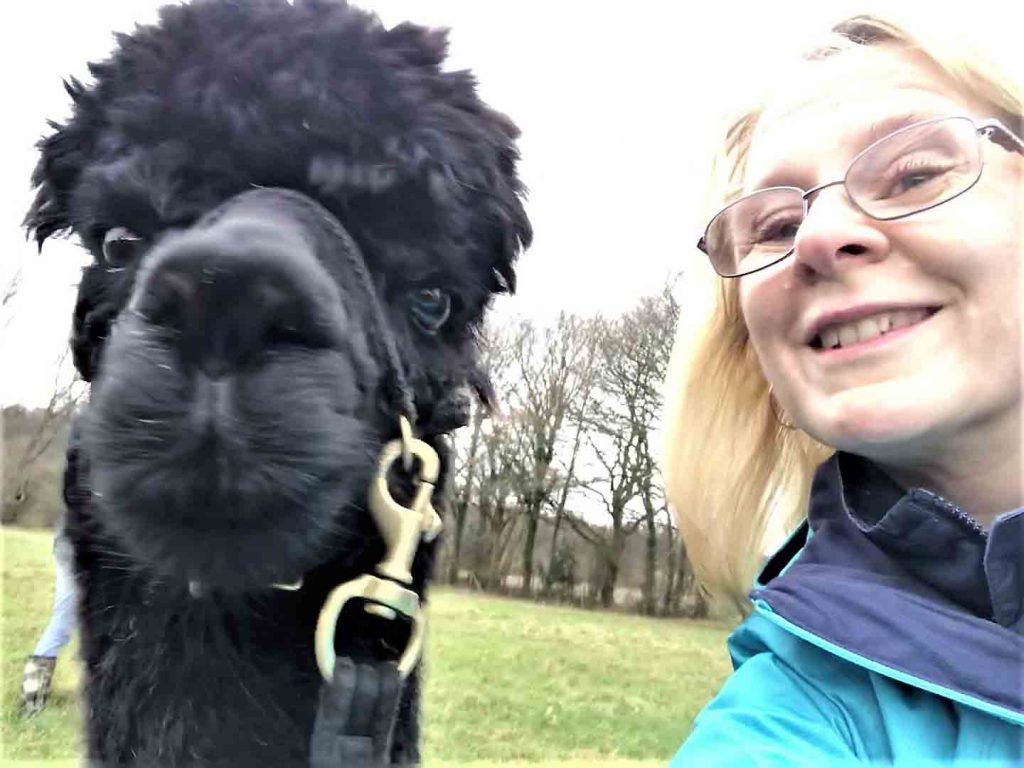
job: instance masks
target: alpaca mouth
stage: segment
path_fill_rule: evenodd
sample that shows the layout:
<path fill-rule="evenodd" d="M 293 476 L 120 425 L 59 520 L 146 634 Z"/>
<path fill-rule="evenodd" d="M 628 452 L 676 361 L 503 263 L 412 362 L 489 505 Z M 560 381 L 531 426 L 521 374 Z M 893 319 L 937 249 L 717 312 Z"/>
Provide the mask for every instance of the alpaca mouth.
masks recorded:
<path fill-rule="evenodd" d="M 292 581 L 321 561 L 324 551 L 354 550 L 375 538 L 362 507 L 372 468 L 370 441 L 354 419 L 347 424 L 355 445 L 328 453 L 329 459 L 289 455 L 284 443 L 254 446 L 228 431 L 210 428 L 199 438 L 185 441 L 167 456 L 151 455 L 130 465 L 122 459 L 132 448 L 122 440 L 119 451 L 98 441 L 89 441 L 97 516 L 142 567 L 182 583 L 196 579 L 211 588 L 231 592 L 260 589 L 274 582 Z"/>

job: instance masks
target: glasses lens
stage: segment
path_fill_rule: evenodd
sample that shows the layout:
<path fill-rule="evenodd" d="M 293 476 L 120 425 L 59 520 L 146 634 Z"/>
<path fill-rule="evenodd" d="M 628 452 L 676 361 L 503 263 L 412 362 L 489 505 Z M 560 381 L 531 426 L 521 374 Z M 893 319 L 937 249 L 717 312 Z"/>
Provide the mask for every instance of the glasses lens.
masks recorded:
<path fill-rule="evenodd" d="M 981 171 L 981 151 L 975 128 L 967 118 L 951 118 L 919 124 L 898 131 L 873 145 L 855 160 L 847 173 L 846 186 L 852 200 L 869 215 L 879 219 L 890 219 L 918 212 L 945 202 L 966 190 L 977 181 Z"/>
<path fill-rule="evenodd" d="M 796 232 L 805 217 L 801 190 L 794 188 L 769 188 L 739 199 L 719 213 L 709 224 L 705 237 L 706 248 L 715 270 L 722 276 L 736 276 L 760 269 L 784 257 L 793 247 Z"/>

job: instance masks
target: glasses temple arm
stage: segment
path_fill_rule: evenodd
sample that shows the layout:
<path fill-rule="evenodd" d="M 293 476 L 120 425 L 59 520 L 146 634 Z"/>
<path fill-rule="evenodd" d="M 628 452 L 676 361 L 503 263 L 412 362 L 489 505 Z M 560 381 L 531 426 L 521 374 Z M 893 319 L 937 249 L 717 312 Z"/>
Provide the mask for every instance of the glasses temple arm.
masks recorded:
<path fill-rule="evenodd" d="M 978 129 L 981 134 L 998 145 L 1009 151 L 1015 151 L 1024 155 L 1024 141 L 1008 128 L 1000 122 L 996 120 L 988 120 L 978 125 Z"/>

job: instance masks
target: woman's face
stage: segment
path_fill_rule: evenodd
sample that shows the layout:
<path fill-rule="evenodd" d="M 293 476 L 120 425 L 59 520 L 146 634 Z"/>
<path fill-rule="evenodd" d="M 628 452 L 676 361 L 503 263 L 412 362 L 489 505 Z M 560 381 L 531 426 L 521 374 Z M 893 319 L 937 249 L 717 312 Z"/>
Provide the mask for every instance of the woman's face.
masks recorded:
<path fill-rule="evenodd" d="M 976 186 L 954 200 L 901 220 L 875 221 L 852 207 L 841 185 L 829 188 L 812 198 L 811 210 L 797 232 L 794 255 L 772 267 L 739 279 L 740 302 L 751 340 L 777 398 L 791 419 L 824 444 L 881 461 L 927 463 L 956 444 L 1000 451 L 991 438 L 1017 429 L 1021 400 L 1021 356 L 1022 156 L 982 139 L 984 170 Z M 782 184 L 808 189 L 843 177 L 852 158 L 879 137 L 871 131 L 884 120 L 908 116 L 908 123 L 936 117 L 967 116 L 982 120 L 995 116 L 983 105 L 959 96 L 925 65 L 903 54 L 876 50 L 837 63 L 807 92 L 764 113 L 751 145 L 745 179 L 747 191 Z M 868 338 L 872 320 L 906 326 L 901 331 L 859 342 L 852 332 L 860 320 Z M 809 336 L 823 324 L 846 341 L 840 349 L 823 349 Z M 883 135 L 899 126 L 889 123 Z"/>

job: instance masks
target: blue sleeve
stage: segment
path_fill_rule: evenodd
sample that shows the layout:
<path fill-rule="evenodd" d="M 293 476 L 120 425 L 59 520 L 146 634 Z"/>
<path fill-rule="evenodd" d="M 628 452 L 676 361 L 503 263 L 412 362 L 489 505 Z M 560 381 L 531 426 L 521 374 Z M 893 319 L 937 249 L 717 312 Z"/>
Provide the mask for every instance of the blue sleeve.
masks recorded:
<path fill-rule="evenodd" d="M 841 713 L 825 694 L 770 652 L 765 651 L 749 658 L 730 677 L 717 695 L 698 716 L 691 734 L 672 760 L 670 768 L 714 766 L 744 766 L 790 768 L 820 768 L 824 766 L 855 764 L 859 761 L 844 735 L 846 727 Z"/>

